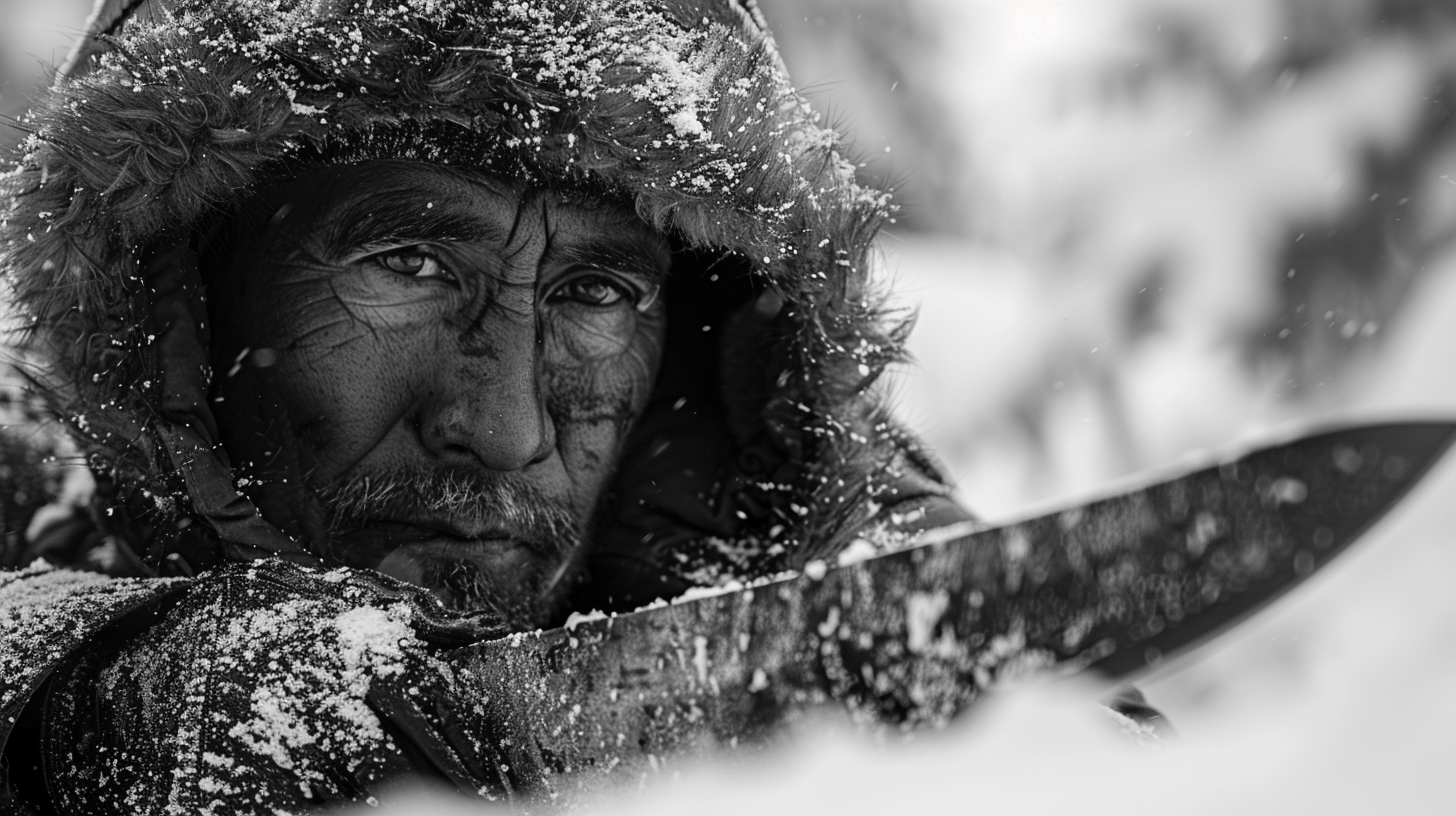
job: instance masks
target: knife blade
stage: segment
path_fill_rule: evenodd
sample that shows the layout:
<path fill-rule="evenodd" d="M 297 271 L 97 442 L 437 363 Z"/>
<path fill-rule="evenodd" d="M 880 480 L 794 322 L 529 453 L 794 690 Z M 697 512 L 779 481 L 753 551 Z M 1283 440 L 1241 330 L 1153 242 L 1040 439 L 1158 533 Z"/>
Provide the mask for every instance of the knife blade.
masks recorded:
<path fill-rule="evenodd" d="M 1196 645 L 1262 607 L 1312 574 L 1356 540 L 1418 481 L 1456 438 L 1456 422 L 1425 422 L 1348 427 L 1265 448 L 1153 486 L 1008 525 L 837 567 L 811 564 L 804 574 L 542 632 L 521 634 L 456 650 L 450 658 L 479 697 L 492 732 L 504 789 L 571 800 L 612 781 L 653 774 L 681 756 L 761 741 L 810 706 L 833 701 L 845 705 L 857 719 L 906 728 L 943 724 L 997 684 L 1036 670 L 1067 673 L 1090 669 L 1116 679 Z"/>

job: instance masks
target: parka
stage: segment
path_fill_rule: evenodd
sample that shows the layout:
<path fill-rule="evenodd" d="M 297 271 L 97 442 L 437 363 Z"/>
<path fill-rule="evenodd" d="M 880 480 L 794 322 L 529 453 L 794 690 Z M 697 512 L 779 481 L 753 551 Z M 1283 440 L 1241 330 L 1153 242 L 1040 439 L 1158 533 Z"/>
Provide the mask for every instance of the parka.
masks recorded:
<path fill-rule="evenodd" d="M 31 133 L 0 188 L 0 261 L 26 374 L 96 486 L 88 503 L 33 524 L 34 501 L 9 518 L 0 587 L 0 812 L 292 813 L 338 801 L 371 801 L 392 780 L 420 774 L 490 798 L 550 794 L 549 764 L 491 738 L 489 716 L 450 657 L 452 647 L 509 634 L 502 621 L 446 610 L 425 591 L 372 572 L 333 566 L 262 518 L 233 471 L 209 407 L 208 315 L 228 304 L 208 301 L 202 244 L 254 194 L 311 166 L 400 158 L 473 168 L 625 204 L 673 243 L 665 355 L 650 403 L 632 430 L 595 530 L 577 609 L 624 610 L 695 587 L 778 574 L 856 545 L 884 551 L 908 545 L 921 530 L 970 521 L 930 456 L 892 419 L 878 378 L 901 354 L 908 322 L 889 308 L 870 271 L 874 237 L 895 213 L 887 192 L 859 183 L 849 151 L 792 87 L 763 18 L 750 0 L 181 0 L 105 26 L 23 124 Z M 44 480 L 33 457 L 4 487 Z"/>

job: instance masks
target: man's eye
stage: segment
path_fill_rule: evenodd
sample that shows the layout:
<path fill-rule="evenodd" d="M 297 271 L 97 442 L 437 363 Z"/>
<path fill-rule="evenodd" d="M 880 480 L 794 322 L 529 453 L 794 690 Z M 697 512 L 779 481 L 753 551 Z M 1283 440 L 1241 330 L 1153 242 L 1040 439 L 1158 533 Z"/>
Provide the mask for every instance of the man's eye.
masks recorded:
<path fill-rule="evenodd" d="M 453 281 L 454 277 L 435 256 L 415 247 L 376 255 L 371 259 L 380 266 L 391 272 L 415 278 L 438 278 Z"/>
<path fill-rule="evenodd" d="M 559 288 L 553 296 L 553 300 L 568 300 L 587 305 L 600 307 L 612 306 L 627 300 L 635 300 L 636 295 L 624 285 L 598 275 L 586 275 L 572 280 Z"/>

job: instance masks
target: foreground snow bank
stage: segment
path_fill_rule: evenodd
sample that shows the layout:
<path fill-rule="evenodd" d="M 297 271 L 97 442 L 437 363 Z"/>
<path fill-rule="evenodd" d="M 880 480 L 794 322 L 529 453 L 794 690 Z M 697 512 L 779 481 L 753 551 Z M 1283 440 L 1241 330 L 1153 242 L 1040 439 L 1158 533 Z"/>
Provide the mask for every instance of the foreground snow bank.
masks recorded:
<path fill-rule="evenodd" d="M 1233 723 L 1220 736 L 1150 748 L 1128 741 L 1093 702 L 1098 691 L 1086 686 L 1042 686 L 1005 694 L 952 732 L 922 735 L 909 744 L 878 744 L 835 725 L 822 725 L 790 748 L 735 767 L 702 767 L 683 770 L 677 780 L 656 780 L 652 789 L 604 798 L 594 813 L 645 816 L 691 813 L 697 816 L 793 813 L 873 814 L 948 811 L 998 814 L 1085 813 L 1147 814 L 1434 813 L 1456 798 L 1456 786 L 1448 772 L 1456 753 L 1456 709 L 1447 690 L 1456 674 L 1426 680 L 1404 700 L 1351 694 L 1340 711 L 1289 710 L 1284 716 Z M 492 809 L 448 797 L 419 794 L 383 811 L 394 815 L 481 813 Z"/>

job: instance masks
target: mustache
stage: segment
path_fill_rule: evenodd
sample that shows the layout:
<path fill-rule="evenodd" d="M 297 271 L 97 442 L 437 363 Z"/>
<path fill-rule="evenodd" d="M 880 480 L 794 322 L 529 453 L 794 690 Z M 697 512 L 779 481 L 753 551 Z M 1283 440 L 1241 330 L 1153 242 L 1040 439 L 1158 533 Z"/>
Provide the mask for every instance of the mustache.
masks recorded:
<path fill-rule="evenodd" d="M 461 469 L 353 474 L 313 491 L 325 511 L 331 535 L 339 535 L 365 527 L 375 521 L 443 521 L 468 530 L 503 528 L 513 537 L 543 555 L 562 555 L 574 549 L 581 536 L 581 524 L 572 508 L 532 486 L 498 474 Z"/>

